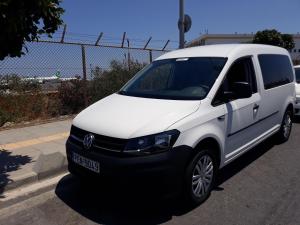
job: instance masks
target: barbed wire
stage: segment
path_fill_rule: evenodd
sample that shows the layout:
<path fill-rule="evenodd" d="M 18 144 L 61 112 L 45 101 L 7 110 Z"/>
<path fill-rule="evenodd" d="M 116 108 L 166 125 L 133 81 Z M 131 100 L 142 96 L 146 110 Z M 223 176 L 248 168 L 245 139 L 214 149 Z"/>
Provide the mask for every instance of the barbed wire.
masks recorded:
<path fill-rule="evenodd" d="M 70 32 L 66 31 L 66 35 L 72 36 L 83 37 L 87 37 L 96 38 L 100 35 L 98 34 L 90 34 L 80 33 Z M 111 40 L 120 40 L 123 38 L 121 38 L 122 35 L 119 36 L 121 37 L 107 35 L 104 32 L 104 36 L 101 38 L 106 39 L 104 38 Z M 139 38 L 133 37 L 135 38 L 130 38 L 131 40 L 138 41 L 144 41 L 144 42 L 148 40 L 149 39 Z M 161 39 L 154 39 L 151 41 L 155 41 L 164 42 L 167 40 Z M 61 36 L 63 32 L 61 31 L 56 31 L 58 32 L 54 33 Z M 172 40 L 170 38 L 170 42 L 179 43 L 178 41 Z"/>
<path fill-rule="evenodd" d="M 71 32 L 66 31 L 64 37 L 64 41 L 69 42 L 80 42 L 83 44 L 87 43 L 88 44 L 94 44 L 97 40 L 98 37 L 99 39 L 99 34 L 91 34 Z M 179 42 L 171 39 L 165 40 L 160 39 L 156 39 L 151 37 L 151 41 L 149 42 L 147 47 L 150 48 L 162 48 L 167 42 L 168 40 L 168 45 L 165 50 L 172 50 L 177 48 Z M 122 35 L 118 37 L 109 35 L 104 33 L 102 33 L 101 38 L 99 42 L 100 45 L 114 45 L 119 46 L 122 44 L 123 40 Z M 124 46 L 127 47 L 129 41 L 130 48 L 131 47 L 144 47 L 150 37 L 149 38 L 131 37 L 132 36 L 126 34 L 125 37 L 125 41 Z M 54 41 L 60 41 L 63 35 L 63 31 L 57 31 L 56 33 L 52 35 L 52 38 L 47 37 L 49 36 L 43 35 L 41 36 L 41 40 Z"/>

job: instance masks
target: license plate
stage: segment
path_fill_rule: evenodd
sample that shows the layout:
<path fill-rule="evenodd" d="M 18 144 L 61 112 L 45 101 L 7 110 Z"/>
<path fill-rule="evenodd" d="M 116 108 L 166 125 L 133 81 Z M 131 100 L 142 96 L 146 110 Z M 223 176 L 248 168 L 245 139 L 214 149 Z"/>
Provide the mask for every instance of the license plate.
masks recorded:
<path fill-rule="evenodd" d="M 77 164 L 82 166 L 94 172 L 99 173 L 100 173 L 100 166 L 99 162 L 94 161 L 80 155 L 76 153 L 73 153 L 72 156 L 72 161 Z"/>

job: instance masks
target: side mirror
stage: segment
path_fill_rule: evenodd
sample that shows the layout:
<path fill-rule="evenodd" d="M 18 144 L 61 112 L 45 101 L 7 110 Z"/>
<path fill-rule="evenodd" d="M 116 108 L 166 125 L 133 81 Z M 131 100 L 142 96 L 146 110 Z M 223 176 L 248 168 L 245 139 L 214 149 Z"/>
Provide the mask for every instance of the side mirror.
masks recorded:
<path fill-rule="evenodd" d="M 224 101 L 226 103 L 230 101 L 231 100 L 235 99 L 239 99 L 248 98 L 252 96 L 252 90 L 250 84 L 246 82 L 234 82 L 232 85 L 232 91 L 225 91 L 223 92 L 222 101 Z"/>
<path fill-rule="evenodd" d="M 250 84 L 247 82 L 234 82 L 233 85 L 233 90 L 234 94 L 237 99 L 248 98 L 252 96 L 252 90 Z"/>

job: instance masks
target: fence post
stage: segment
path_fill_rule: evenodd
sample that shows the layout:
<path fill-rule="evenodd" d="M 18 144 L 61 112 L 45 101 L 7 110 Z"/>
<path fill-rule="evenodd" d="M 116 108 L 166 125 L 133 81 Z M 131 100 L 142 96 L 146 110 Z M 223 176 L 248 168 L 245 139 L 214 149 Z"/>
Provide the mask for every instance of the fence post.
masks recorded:
<path fill-rule="evenodd" d="M 131 63 L 130 52 L 130 48 L 129 39 L 127 39 L 127 41 L 128 47 L 127 45 L 128 49 L 127 47 L 128 53 L 128 58 L 127 56 L 128 62 L 128 69 L 130 72 L 131 68 Z"/>
<path fill-rule="evenodd" d="M 151 64 L 152 62 L 152 50 L 149 50 L 149 60 Z"/>
<path fill-rule="evenodd" d="M 85 46 L 83 45 L 81 45 L 82 57 L 82 65 L 83 73 L 84 89 L 84 100 L 85 108 L 88 104 L 87 93 L 87 81 L 86 66 L 86 61 L 85 50 Z"/>

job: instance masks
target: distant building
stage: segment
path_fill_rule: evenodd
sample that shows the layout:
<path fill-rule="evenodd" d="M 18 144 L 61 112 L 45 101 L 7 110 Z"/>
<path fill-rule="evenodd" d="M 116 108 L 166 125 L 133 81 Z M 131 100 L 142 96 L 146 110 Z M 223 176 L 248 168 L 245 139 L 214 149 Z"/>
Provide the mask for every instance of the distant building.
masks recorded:
<path fill-rule="evenodd" d="M 218 44 L 239 43 L 251 43 L 255 34 L 205 34 L 200 36 L 200 37 L 193 40 L 186 44 L 187 47 L 198 46 L 203 45 Z M 293 60 L 300 60 L 300 34 L 292 34 L 295 43 L 295 47 L 290 52 L 291 56 Z"/>

